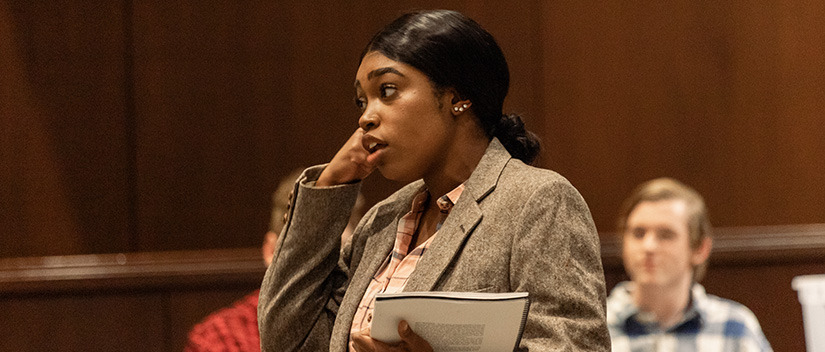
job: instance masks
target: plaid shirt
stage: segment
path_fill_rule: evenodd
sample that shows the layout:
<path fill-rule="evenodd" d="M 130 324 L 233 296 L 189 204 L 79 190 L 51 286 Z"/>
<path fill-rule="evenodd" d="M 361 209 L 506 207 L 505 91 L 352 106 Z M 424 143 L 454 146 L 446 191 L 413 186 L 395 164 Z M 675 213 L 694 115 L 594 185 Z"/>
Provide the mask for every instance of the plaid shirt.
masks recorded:
<path fill-rule="evenodd" d="M 655 322 L 645 322 L 639 318 L 638 309 L 633 302 L 629 283 L 623 281 L 614 288 L 607 300 L 607 320 L 612 342 L 613 352 L 626 351 L 636 352 L 671 351 L 731 352 L 738 351 L 773 351 L 766 339 L 754 314 L 745 306 L 733 301 L 706 294 L 704 287 L 696 283 L 691 290 L 691 304 L 681 321 L 665 331 L 661 330 Z"/>
<path fill-rule="evenodd" d="M 351 332 L 358 332 L 370 326 L 374 307 L 375 298 L 378 293 L 394 293 L 402 291 L 410 275 L 414 270 L 421 257 L 437 234 L 440 227 L 464 189 L 464 185 L 462 184 L 440 198 L 436 202 L 441 210 L 441 216 L 435 233 L 423 243 L 408 253 L 409 247 L 430 196 L 427 189 L 422 189 L 414 198 L 412 204 L 412 210 L 399 220 L 395 241 L 393 249 L 372 279 L 354 315 Z M 352 340 L 348 349 L 354 350 Z"/>
<path fill-rule="evenodd" d="M 188 336 L 188 341 L 183 352 L 261 352 L 261 346 L 257 321 L 257 312 L 259 289 L 234 303 L 231 307 L 224 308 L 211 314 L 198 324 L 193 327 Z"/>

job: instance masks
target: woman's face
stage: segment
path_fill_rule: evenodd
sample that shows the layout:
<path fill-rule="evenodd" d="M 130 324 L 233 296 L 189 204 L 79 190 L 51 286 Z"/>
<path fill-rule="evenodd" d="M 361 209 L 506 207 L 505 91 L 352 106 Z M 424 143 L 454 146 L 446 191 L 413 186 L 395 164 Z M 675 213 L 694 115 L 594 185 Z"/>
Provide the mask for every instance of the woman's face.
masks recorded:
<path fill-rule="evenodd" d="M 429 176 L 442 170 L 451 148 L 452 137 L 456 127 L 449 94 L 438 95 L 428 77 L 420 71 L 406 64 L 392 60 L 378 52 L 370 52 L 363 59 L 355 77 L 356 103 L 361 110 L 359 126 L 366 131 L 362 139 L 364 148 L 371 153 L 367 160 L 375 160 L 379 171 L 388 179 L 406 182 Z"/>

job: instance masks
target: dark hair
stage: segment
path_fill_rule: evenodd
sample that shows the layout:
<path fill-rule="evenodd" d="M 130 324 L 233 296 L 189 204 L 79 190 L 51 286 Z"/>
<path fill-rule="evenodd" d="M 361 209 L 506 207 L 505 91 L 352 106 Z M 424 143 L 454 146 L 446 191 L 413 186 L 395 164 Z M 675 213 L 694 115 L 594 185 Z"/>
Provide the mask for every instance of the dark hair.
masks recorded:
<path fill-rule="evenodd" d="M 411 12 L 403 15 L 379 31 L 370 41 L 361 55 L 361 59 L 370 52 L 378 52 L 391 59 L 411 66 L 423 72 L 433 83 L 437 92 L 449 88 L 455 89 L 459 96 L 472 102 L 471 107 L 489 138 L 497 137 L 512 155 L 528 164 L 537 157 L 540 150 L 540 142 L 535 134 L 526 130 L 520 116 L 513 114 L 502 114 L 503 104 L 509 88 L 509 69 L 502 51 L 490 33 L 483 29 L 477 22 L 458 12 L 445 10 Z"/>

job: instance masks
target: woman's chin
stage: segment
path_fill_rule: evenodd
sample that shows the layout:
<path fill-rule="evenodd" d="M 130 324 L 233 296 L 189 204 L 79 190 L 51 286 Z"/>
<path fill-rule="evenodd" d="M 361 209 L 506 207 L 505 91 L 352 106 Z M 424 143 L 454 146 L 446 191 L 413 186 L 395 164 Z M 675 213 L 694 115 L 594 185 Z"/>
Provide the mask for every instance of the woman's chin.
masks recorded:
<path fill-rule="evenodd" d="M 400 170 L 394 169 L 385 165 L 382 165 L 376 168 L 381 174 L 385 178 L 391 181 L 402 183 L 409 183 L 415 181 L 421 177 L 415 177 L 415 173 L 407 172 Z"/>

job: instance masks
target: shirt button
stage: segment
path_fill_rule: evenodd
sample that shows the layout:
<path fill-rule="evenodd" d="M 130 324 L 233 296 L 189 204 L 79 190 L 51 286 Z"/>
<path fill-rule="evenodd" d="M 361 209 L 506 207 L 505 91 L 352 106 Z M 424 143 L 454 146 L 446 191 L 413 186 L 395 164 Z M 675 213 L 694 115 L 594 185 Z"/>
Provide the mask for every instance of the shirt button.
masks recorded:
<path fill-rule="evenodd" d="M 372 315 L 370 312 L 367 317 L 367 322 L 371 322 L 372 316 Z"/>

